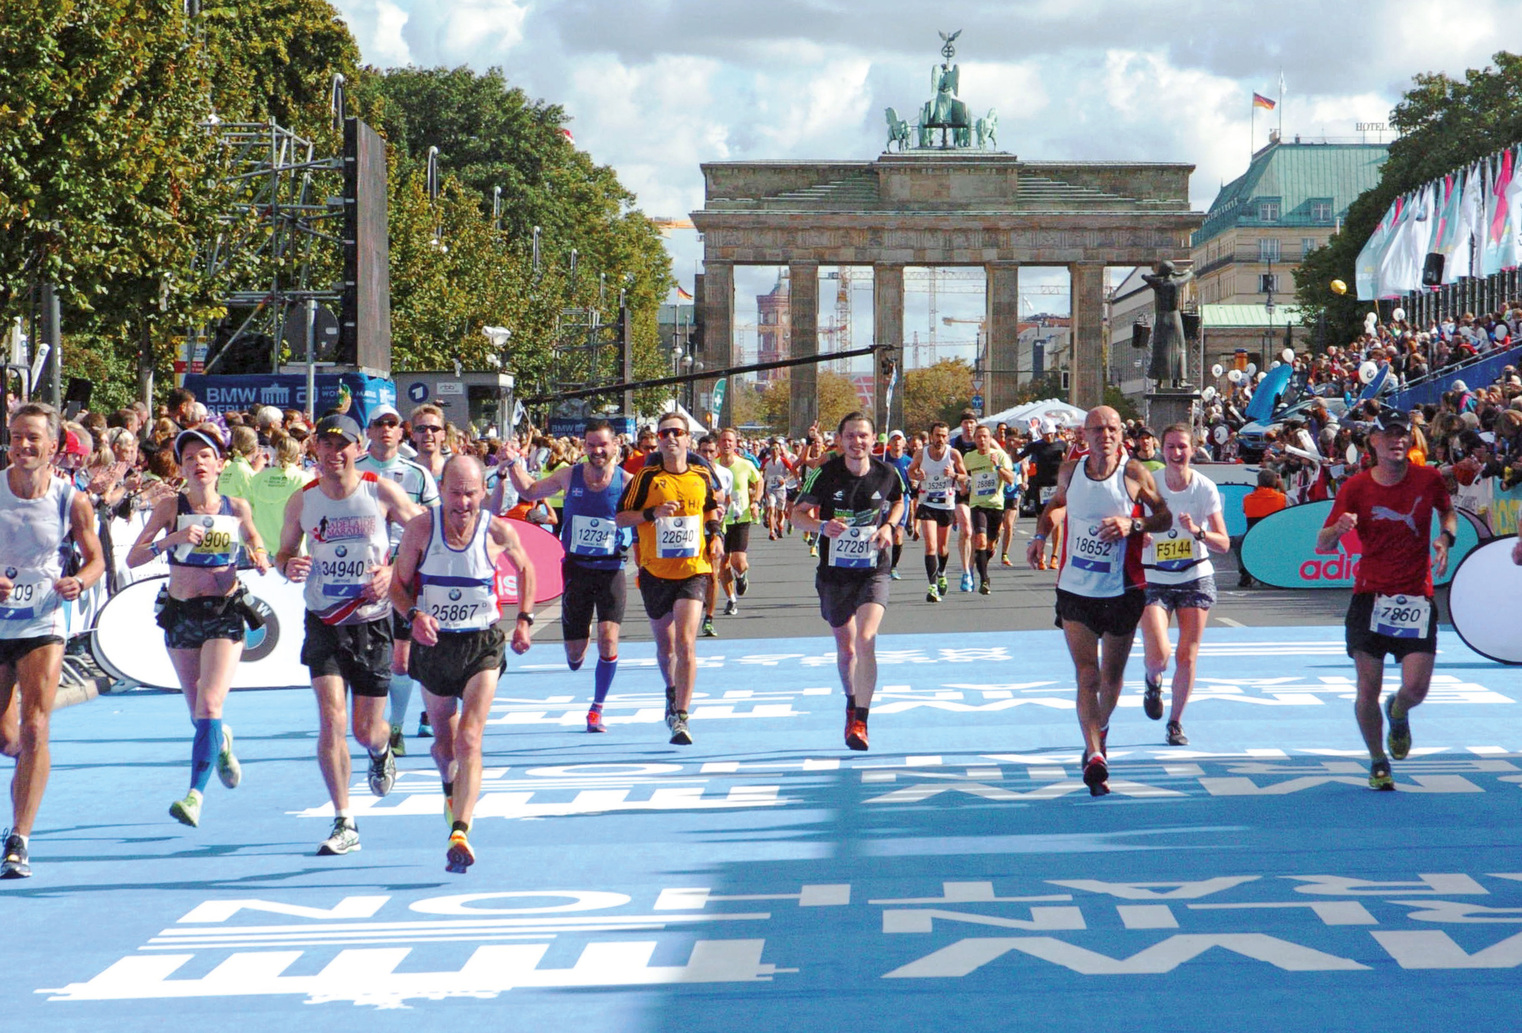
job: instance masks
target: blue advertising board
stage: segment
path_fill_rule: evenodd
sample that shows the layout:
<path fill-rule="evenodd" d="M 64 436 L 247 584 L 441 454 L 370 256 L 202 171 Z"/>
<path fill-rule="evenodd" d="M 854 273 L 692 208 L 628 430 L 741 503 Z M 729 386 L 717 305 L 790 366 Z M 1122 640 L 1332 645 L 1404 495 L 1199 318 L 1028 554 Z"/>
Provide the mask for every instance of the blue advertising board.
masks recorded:
<path fill-rule="evenodd" d="M 183 383 L 211 413 L 252 410 L 265 405 L 309 411 L 306 397 L 307 379 L 303 374 L 271 374 L 225 375 L 187 374 Z M 350 411 L 362 425 L 367 424 L 369 411 L 381 404 L 396 405 L 396 387 L 389 379 L 357 373 L 319 374 L 315 379 L 317 398 L 315 412 L 319 414 L 338 405 L 340 385 L 347 385 L 353 399 Z"/>
<path fill-rule="evenodd" d="M 581 437 L 590 417 L 552 417 L 549 422 L 548 431 L 552 437 Z M 616 434 L 622 434 L 633 438 L 635 431 L 635 421 L 633 417 L 625 416 L 606 417 Z"/>
<path fill-rule="evenodd" d="M 1325 524 L 1333 503 L 1328 500 L 1292 506 L 1262 519 L 1247 532 L 1242 543 L 1242 563 L 1251 576 L 1266 585 L 1283 588 L 1352 588 L 1362 547 L 1354 531 L 1344 536 L 1334 553 L 1316 553 L 1315 545 L 1316 536 Z M 1479 544 L 1478 520 L 1471 512 L 1460 509 L 1456 544 L 1450 551 L 1448 568 L 1443 576 L 1434 576 L 1434 584 L 1443 584 L 1450 580 L 1463 558 Z M 1431 530 L 1434 539 L 1440 531 L 1439 520 L 1433 519 Z"/>

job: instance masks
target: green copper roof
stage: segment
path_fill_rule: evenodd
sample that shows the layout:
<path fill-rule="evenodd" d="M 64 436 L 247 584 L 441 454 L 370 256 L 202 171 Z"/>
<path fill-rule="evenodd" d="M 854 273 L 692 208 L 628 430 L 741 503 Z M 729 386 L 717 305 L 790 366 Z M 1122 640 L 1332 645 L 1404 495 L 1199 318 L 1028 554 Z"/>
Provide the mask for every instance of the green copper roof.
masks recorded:
<path fill-rule="evenodd" d="M 1299 307 L 1292 305 L 1276 305 L 1271 320 L 1265 307 L 1261 304 L 1213 304 L 1199 305 L 1202 328 L 1282 327 L 1287 323 L 1299 326 L 1303 320 Z"/>
<path fill-rule="evenodd" d="M 1271 144 L 1255 154 L 1245 174 L 1223 187 L 1214 201 L 1202 227 L 1193 233 L 1192 246 L 1198 247 L 1231 227 L 1286 227 L 1331 226 L 1344 217 L 1349 204 L 1363 192 L 1377 184 L 1388 147 L 1383 144 L 1281 143 Z M 1265 210 L 1265 202 L 1276 202 L 1277 210 Z"/>

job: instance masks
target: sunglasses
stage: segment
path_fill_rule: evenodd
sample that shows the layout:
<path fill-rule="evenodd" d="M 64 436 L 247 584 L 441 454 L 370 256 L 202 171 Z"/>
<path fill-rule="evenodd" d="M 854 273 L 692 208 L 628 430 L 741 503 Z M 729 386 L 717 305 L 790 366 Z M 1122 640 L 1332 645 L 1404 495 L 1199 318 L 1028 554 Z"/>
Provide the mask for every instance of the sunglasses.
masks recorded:
<path fill-rule="evenodd" d="M 659 436 L 665 438 L 677 438 L 687 435 L 687 430 L 680 428 L 664 428 L 659 431 Z"/>
<path fill-rule="evenodd" d="M 439 425 L 414 425 L 413 430 L 414 434 L 421 433 L 444 433 L 444 427 Z"/>
<path fill-rule="evenodd" d="M 372 427 L 380 427 L 388 429 L 397 428 L 400 424 L 396 420 L 387 418 L 371 422 Z"/>

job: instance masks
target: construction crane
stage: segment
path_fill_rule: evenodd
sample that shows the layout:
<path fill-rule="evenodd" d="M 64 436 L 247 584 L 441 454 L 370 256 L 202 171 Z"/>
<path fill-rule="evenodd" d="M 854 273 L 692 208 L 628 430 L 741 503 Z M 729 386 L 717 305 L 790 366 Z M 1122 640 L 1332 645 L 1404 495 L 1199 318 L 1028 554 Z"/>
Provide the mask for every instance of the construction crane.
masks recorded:
<path fill-rule="evenodd" d="M 650 217 L 650 221 L 664 236 L 675 230 L 692 230 L 696 228 L 689 217 L 660 217 Z"/>

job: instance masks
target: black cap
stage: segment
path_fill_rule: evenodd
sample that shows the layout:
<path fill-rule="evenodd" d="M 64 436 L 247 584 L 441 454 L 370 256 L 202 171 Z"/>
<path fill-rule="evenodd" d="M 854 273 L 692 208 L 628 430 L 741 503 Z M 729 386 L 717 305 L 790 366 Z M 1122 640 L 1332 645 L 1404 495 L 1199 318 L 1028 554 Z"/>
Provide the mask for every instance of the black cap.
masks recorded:
<path fill-rule="evenodd" d="M 1396 432 L 1409 433 L 1411 428 L 1409 416 L 1397 409 L 1385 407 L 1375 417 L 1376 428 L 1381 432 Z"/>
<path fill-rule="evenodd" d="M 341 413 L 334 413 L 323 417 L 318 421 L 314 432 L 319 439 L 332 436 L 344 439 L 345 443 L 356 443 L 363 440 L 363 433 L 359 425 L 353 418 Z"/>

